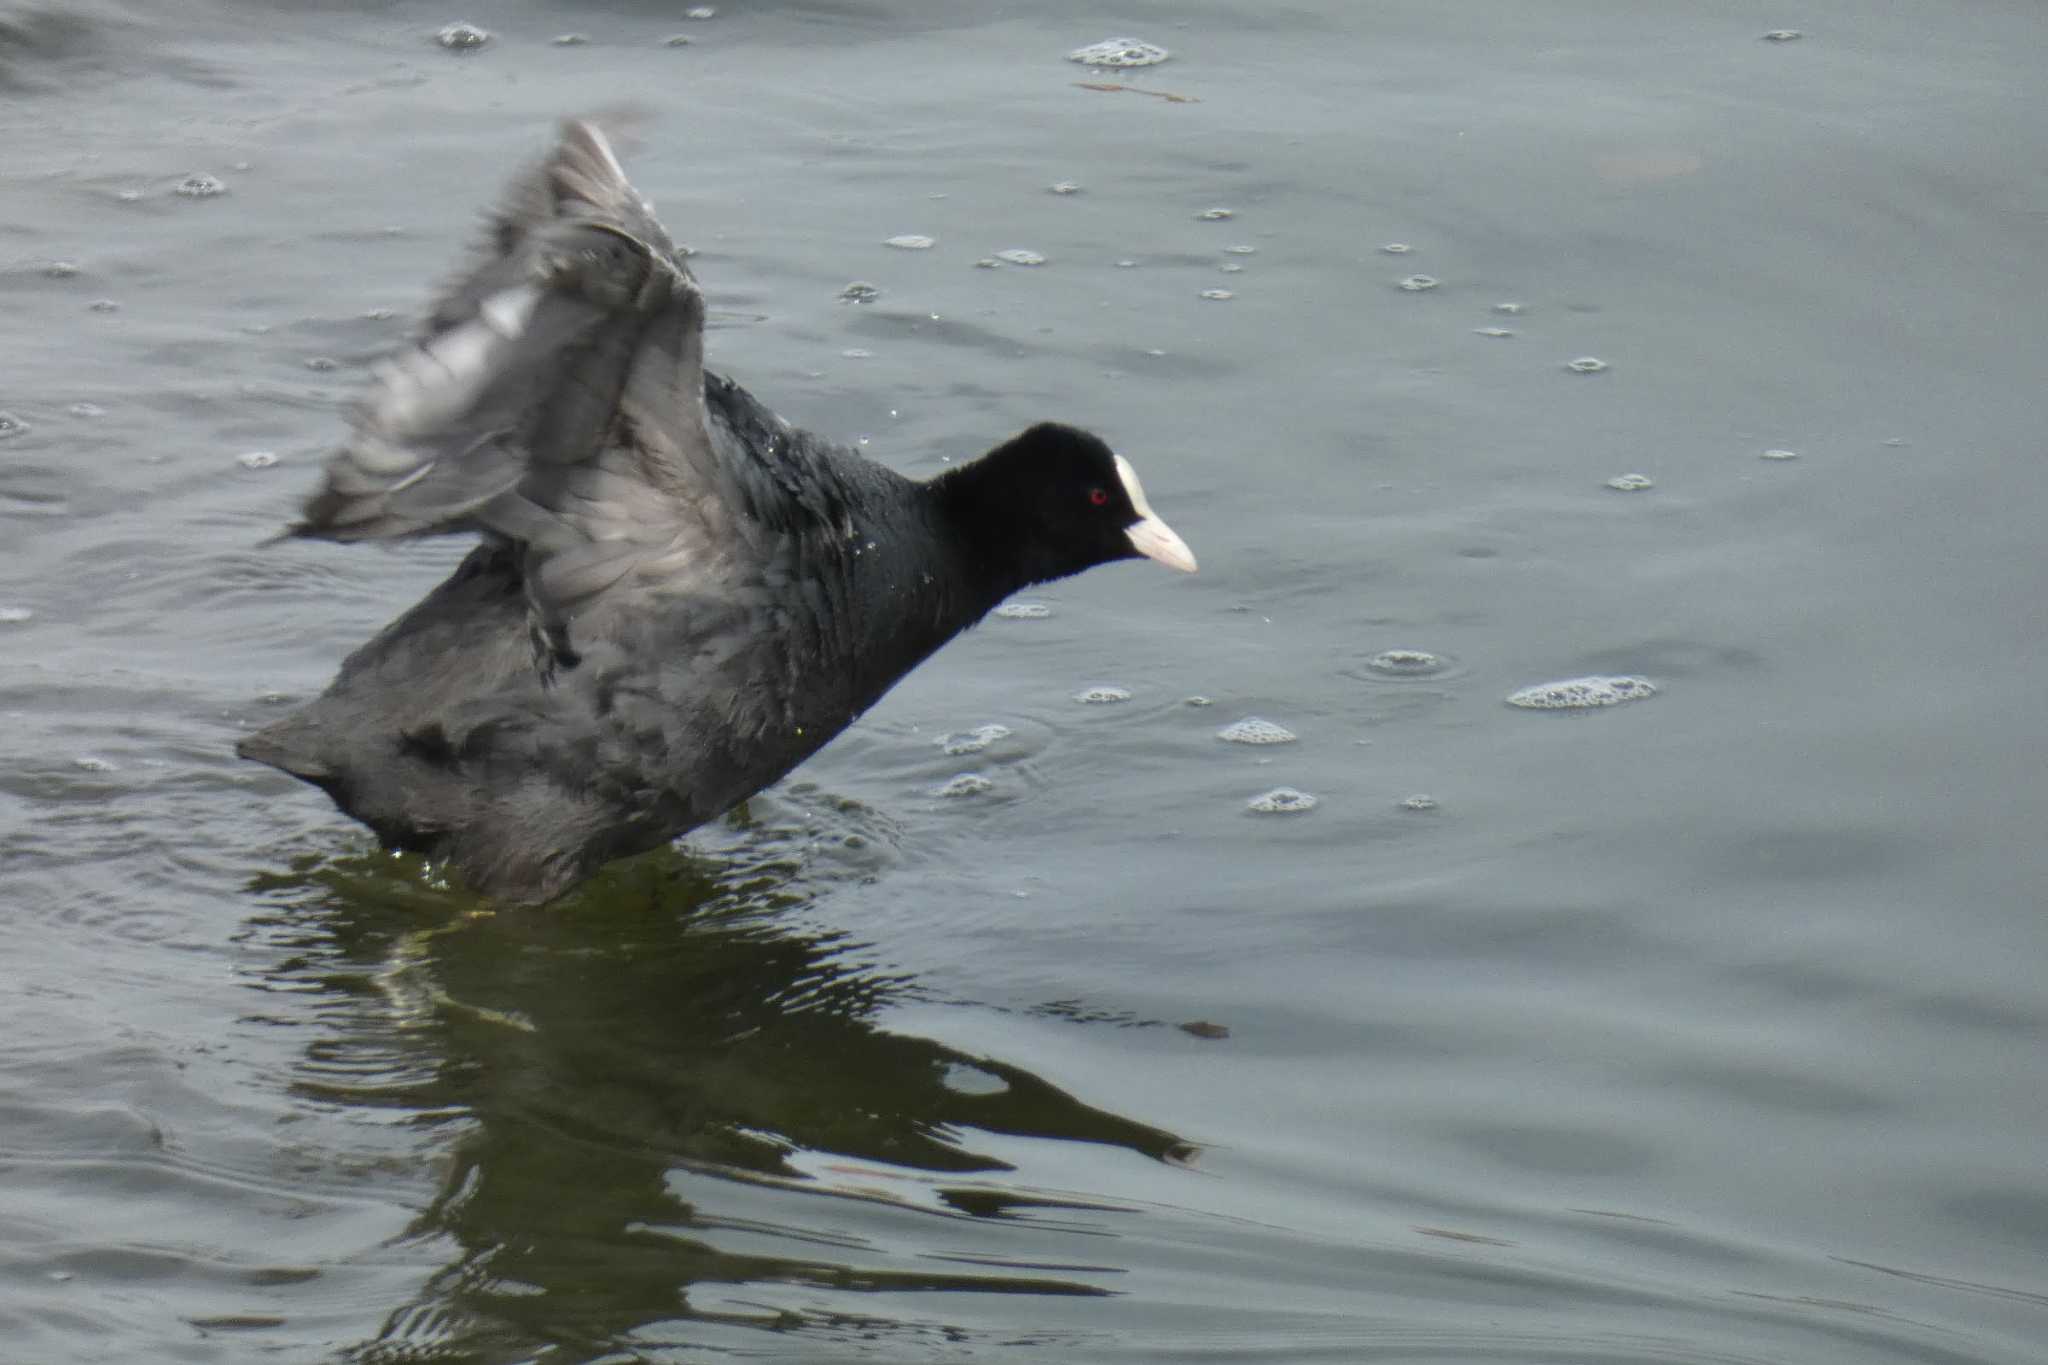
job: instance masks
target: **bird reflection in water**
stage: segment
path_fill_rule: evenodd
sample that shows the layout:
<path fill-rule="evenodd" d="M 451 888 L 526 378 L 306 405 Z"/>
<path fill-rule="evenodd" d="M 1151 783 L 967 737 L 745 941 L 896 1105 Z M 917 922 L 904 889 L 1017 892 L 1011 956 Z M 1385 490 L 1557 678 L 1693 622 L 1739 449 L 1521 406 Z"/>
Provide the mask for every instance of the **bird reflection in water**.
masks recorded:
<path fill-rule="evenodd" d="M 660 1325 L 788 1330 L 814 1326 L 809 1310 L 776 1303 L 772 1287 L 1093 1296 L 1111 1292 L 1116 1267 L 1047 1258 L 1042 1239 L 1013 1256 L 907 1254 L 847 1230 L 881 1215 L 899 1240 L 903 1218 L 952 1220 L 937 1237 L 957 1247 L 960 1219 L 1099 1232 L 1075 1221 L 1129 1210 L 1001 1180 L 1013 1163 L 975 1149 L 975 1133 L 1107 1145 L 1163 1162 L 1187 1162 L 1195 1148 L 1171 1133 L 1089 1106 L 1025 1069 L 878 1026 L 883 1007 L 925 998 L 913 976 L 878 969 L 857 941 L 802 914 L 832 881 L 858 880 L 888 840 L 885 829 L 825 836 L 797 822 L 740 817 L 693 841 L 693 852 L 665 851 L 615 866 L 553 910 L 498 912 L 438 884 L 416 859 L 374 852 L 340 860 L 317 855 L 251 886 L 269 908 L 251 920 L 250 938 L 282 951 L 258 986 L 319 996 L 323 1040 L 308 1049 L 294 1091 L 320 1107 L 380 1111 L 446 1134 L 446 1175 L 407 1239 L 454 1255 L 354 1360 L 513 1359 L 550 1344 L 594 1351 Z M 873 813 L 843 802 L 834 821 L 874 825 Z"/>

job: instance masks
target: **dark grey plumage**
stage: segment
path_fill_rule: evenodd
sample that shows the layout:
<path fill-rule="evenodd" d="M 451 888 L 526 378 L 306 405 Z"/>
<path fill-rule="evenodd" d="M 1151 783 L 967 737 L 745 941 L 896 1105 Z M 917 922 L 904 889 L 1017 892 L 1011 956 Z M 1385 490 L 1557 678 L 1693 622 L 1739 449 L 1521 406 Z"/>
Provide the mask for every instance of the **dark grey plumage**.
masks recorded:
<path fill-rule="evenodd" d="M 923 658 L 1020 587 L 1140 553 L 1192 571 L 1188 549 L 1151 511 L 1129 465 L 1089 433 L 1045 423 L 932 481 L 920 483 L 780 421 L 737 385 L 702 370 L 703 298 L 682 259 L 594 125 L 570 121 L 550 157 L 516 180 L 491 219 L 480 258 L 433 305 L 415 345 L 382 368 L 293 536 L 355 541 L 473 530 L 484 540 L 437 590 L 350 656 L 322 698 L 238 744 L 238 752 L 318 785 L 388 843 L 446 859 L 469 883 L 502 900 L 546 901 L 611 859 L 657 846 L 772 783 L 840 731 Z"/>

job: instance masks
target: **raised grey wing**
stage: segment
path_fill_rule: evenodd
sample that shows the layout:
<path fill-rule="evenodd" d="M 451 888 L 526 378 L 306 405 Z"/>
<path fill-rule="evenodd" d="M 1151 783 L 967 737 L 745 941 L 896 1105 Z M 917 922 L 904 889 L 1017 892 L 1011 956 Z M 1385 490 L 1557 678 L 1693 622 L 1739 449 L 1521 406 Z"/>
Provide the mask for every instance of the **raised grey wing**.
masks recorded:
<path fill-rule="evenodd" d="M 676 248 L 648 202 L 628 180 L 600 123 L 589 119 L 571 119 L 561 125 L 555 146 L 543 157 L 514 177 L 485 216 L 484 229 L 468 263 L 446 284 L 425 314 L 418 341 L 477 316 L 484 302 L 505 289 L 524 283 L 526 260 L 535 235 L 568 218 L 607 223 L 644 244 L 656 255 L 677 260 Z"/>
<path fill-rule="evenodd" d="M 711 445 L 704 403 L 702 294 L 595 127 L 571 122 L 552 156 L 516 182 L 491 222 L 496 249 L 443 296 L 419 343 L 378 369 L 377 382 L 355 412 L 353 438 L 328 460 L 324 482 L 292 534 L 349 541 L 480 529 L 516 543 L 544 670 L 576 659 L 567 634 L 572 616 L 639 569 L 646 584 L 717 555 L 732 521 L 733 489 Z"/>
<path fill-rule="evenodd" d="M 517 178 L 492 217 L 485 257 L 439 298 L 417 343 L 377 368 L 375 384 L 353 413 L 354 436 L 328 459 L 325 483 L 290 534 L 350 541 L 476 529 L 479 508 L 518 486 L 532 464 L 571 464 L 590 458 L 609 432 L 642 333 L 679 286 L 694 290 L 669 238 L 622 172 L 602 133 L 588 123 L 570 122 L 551 156 Z"/>

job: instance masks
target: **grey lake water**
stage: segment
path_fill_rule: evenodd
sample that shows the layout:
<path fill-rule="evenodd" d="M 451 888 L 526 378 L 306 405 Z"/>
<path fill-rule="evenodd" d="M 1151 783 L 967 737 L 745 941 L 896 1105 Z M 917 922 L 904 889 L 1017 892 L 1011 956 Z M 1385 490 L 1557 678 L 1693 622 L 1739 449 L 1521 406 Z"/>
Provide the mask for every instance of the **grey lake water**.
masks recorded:
<path fill-rule="evenodd" d="M 676 2 L 0 0 L 0 1361 L 15 1362 L 1372 1362 L 1387 1365 L 2037 1365 L 2048 1358 L 2048 978 L 2043 401 L 2048 369 L 2048 11 L 2037 0 L 1125 4 L 722 0 L 707 18 Z M 626 104 L 642 111 L 629 161 L 711 295 L 711 360 L 788 417 L 926 475 L 1044 416 L 1095 426 L 1130 457 L 1204 566 L 1193 578 L 1122 564 L 1034 593 L 939 654 L 812 763 L 726 820 L 540 911 L 499 912 L 375 845 L 315 792 L 231 755 L 236 736 L 321 689 L 343 654 L 438 580 L 467 547 L 262 546 L 309 490 L 369 364 L 397 343 L 501 181 L 569 113 Z M 1159 66 L 1087 68 L 1066 54 L 1114 35 L 1171 49 Z M 1605 707 L 1512 707 L 1510 693 L 1585 678 L 1645 680 L 1543 693 Z M 461 19 L 491 34 L 467 52 L 434 41 Z"/>

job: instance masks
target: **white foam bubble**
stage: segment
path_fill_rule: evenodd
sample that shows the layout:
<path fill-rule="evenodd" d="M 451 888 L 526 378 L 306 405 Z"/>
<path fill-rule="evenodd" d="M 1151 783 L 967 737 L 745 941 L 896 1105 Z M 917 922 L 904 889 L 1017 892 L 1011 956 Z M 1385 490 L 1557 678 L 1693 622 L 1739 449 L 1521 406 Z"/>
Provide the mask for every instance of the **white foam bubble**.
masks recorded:
<path fill-rule="evenodd" d="M 1434 811 L 1439 808 L 1439 802 L 1434 798 L 1425 794 L 1416 794 L 1408 797 L 1399 802 L 1399 807 L 1404 810 L 1412 812 L 1425 812 Z"/>
<path fill-rule="evenodd" d="M 1113 37 L 1072 50 L 1068 55 L 1069 60 L 1086 65 L 1121 68 L 1141 67 L 1159 64 L 1169 59 L 1171 53 L 1163 47 L 1130 37 Z"/>
<path fill-rule="evenodd" d="M 1768 31 L 1761 35 L 1764 40 L 1775 42 L 1787 42 L 1799 40 L 1804 36 L 1803 31 L 1792 29 L 1777 29 Z"/>
<path fill-rule="evenodd" d="M 1526 709 L 1584 709 L 1604 707 L 1647 698 L 1656 694 L 1657 689 L 1649 679 L 1638 676 L 1590 676 L 1528 686 L 1512 693 L 1506 698 L 1507 704 Z"/>
<path fill-rule="evenodd" d="M 116 765 L 106 759 L 90 755 L 82 755 L 73 758 L 73 765 L 84 771 L 98 773 L 109 773 L 117 770 Z"/>
<path fill-rule="evenodd" d="M 227 185 L 216 177 L 206 174 L 194 174 L 181 181 L 175 188 L 175 193 L 181 197 L 199 198 L 214 197 L 227 193 Z"/>
<path fill-rule="evenodd" d="M 1061 180 L 1054 183 L 1048 187 L 1049 192 L 1056 195 L 1067 196 L 1081 193 L 1083 188 L 1079 183 L 1069 180 Z"/>
<path fill-rule="evenodd" d="M 29 423 L 9 412 L 0 411 L 0 440 L 26 435 L 32 428 Z"/>
<path fill-rule="evenodd" d="M 1183 705 L 1198 708 L 1205 708 L 1215 704 L 1212 698 L 1201 695 L 1193 695 L 1184 699 Z"/>
<path fill-rule="evenodd" d="M 1043 254 L 1032 250 L 1020 248 L 1003 249 L 995 253 L 996 259 L 1011 264 L 1021 266 L 1038 266 L 1045 264 L 1046 258 Z"/>
<path fill-rule="evenodd" d="M 1613 490 L 1627 492 L 1645 491 L 1654 487 L 1654 481 L 1647 476 L 1639 473 L 1627 473 L 1608 479 L 1605 483 L 1606 487 Z"/>
<path fill-rule="evenodd" d="M 1306 792 L 1288 787 L 1277 787 L 1252 798 L 1247 804 L 1247 809 L 1255 813 L 1268 814 L 1286 814 L 1308 812 L 1319 804 L 1318 798 Z"/>
<path fill-rule="evenodd" d="M 1414 249 L 1410 244 L 1401 242 L 1389 242 L 1382 245 L 1379 249 L 1385 254 L 1410 254 Z"/>
<path fill-rule="evenodd" d="M 83 418 L 92 418 L 105 415 L 107 409 L 101 405 L 88 401 L 82 401 L 70 405 L 67 410 L 71 415 Z"/>
<path fill-rule="evenodd" d="M 1234 210 L 1226 207 L 1217 206 L 1202 210 L 1195 214 L 1195 218 L 1200 221 L 1219 221 L 1234 218 Z"/>
<path fill-rule="evenodd" d="M 921 234 L 901 234 L 884 240 L 884 245 L 901 250 L 927 250 L 935 246 L 935 238 Z"/>
<path fill-rule="evenodd" d="M 1037 602 L 1024 601 L 1004 603 L 995 608 L 993 614 L 1006 619 L 1021 620 L 1036 620 L 1049 618 L 1053 613 L 1049 604 Z"/>
<path fill-rule="evenodd" d="M 1506 315 L 1519 315 L 1524 309 L 1522 304 L 1515 302 L 1498 302 L 1491 307 L 1493 312 Z"/>
<path fill-rule="evenodd" d="M 1080 703 L 1094 705 L 1115 704 L 1129 701 L 1133 695 L 1129 689 L 1114 685 L 1095 685 L 1073 693 L 1073 700 Z"/>
<path fill-rule="evenodd" d="M 1516 335 L 1511 329 L 1497 327 L 1473 328 L 1474 334 L 1491 338 L 1507 338 Z"/>
<path fill-rule="evenodd" d="M 1217 732 L 1217 738 L 1228 742 L 1250 745 L 1267 745 L 1291 743 L 1298 739 L 1294 733 L 1279 725 L 1255 716 L 1248 716 L 1224 727 Z"/>
<path fill-rule="evenodd" d="M 1244 256 L 1256 254 L 1258 247 L 1248 244 L 1233 244 L 1225 246 L 1223 250 L 1228 254 Z"/>
<path fill-rule="evenodd" d="M 471 50 L 481 47 L 491 39 L 491 33 L 475 24 L 467 22 L 454 22 L 443 27 L 436 34 L 436 42 L 446 49 L 458 51 Z"/>
<path fill-rule="evenodd" d="M 1200 297 L 1205 300 L 1216 301 L 1227 301 L 1235 298 L 1234 291 L 1219 288 L 1200 291 Z"/>
<path fill-rule="evenodd" d="M 33 619 L 34 611 L 28 607 L 11 606 L 0 606 L 0 624 L 20 624 Z"/>
<path fill-rule="evenodd" d="M 1013 733 L 1009 727 L 998 723 L 980 725 L 969 731 L 942 736 L 938 742 L 944 753 L 951 756 L 962 756 L 982 752 Z"/>
<path fill-rule="evenodd" d="M 1775 448 L 1761 451 L 1759 458 L 1772 461 L 1789 461 L 1799 458 L 1798 453 L 1792 450 Z"/>
<path fill-rule="evenodd" d="M 957 775 L 933 790 L 933 795 L 948 798 L 962 798 L 976 796 L 992 790 L 995 784 L 988 778 L 980 774 L 970 772 Z"/>
<path fill-rule="evenodd" d="M 1427 651 L 1404 648 L 1383 650 L 1367 660 L 1367 667 L 1376 672 L 1392 676 L 1427 676 L 1441 671 L 1445 665 L 1440 657 Z"/>
<path fill-rule="evenodd" d="M 881 290 L 875 285 L 865 281 L 856 280 L 846 285 L 837 296 L 841 302 L 864 303 L 872 302 L 880 296 Z"/>
<path fill-rule="evenodd" d="M 276 453 L 266 450 L 253 450 L 236 456 L 236 463 L 245 469 L 258 470 L 273 467 L 278 463 L 279 458 Z"/>
<path fill-rule="evenodd" d="M 1567 363 L 1567 368 L 1577 373 L 1596 373 L 1604 370 L 1609 367 L 1606 362 L 1596 357 L 1585 356 L 1573 359 Z"/>
<path fill-rule="evenodd" d="M 1434 289 L 1439 286 L 1440 281 L 1434 277 L 1422 274 L 1416 274 L 1405 278 L 1399 282 L 1399 288 L 1409 292 L 1420 292 Z"/>

